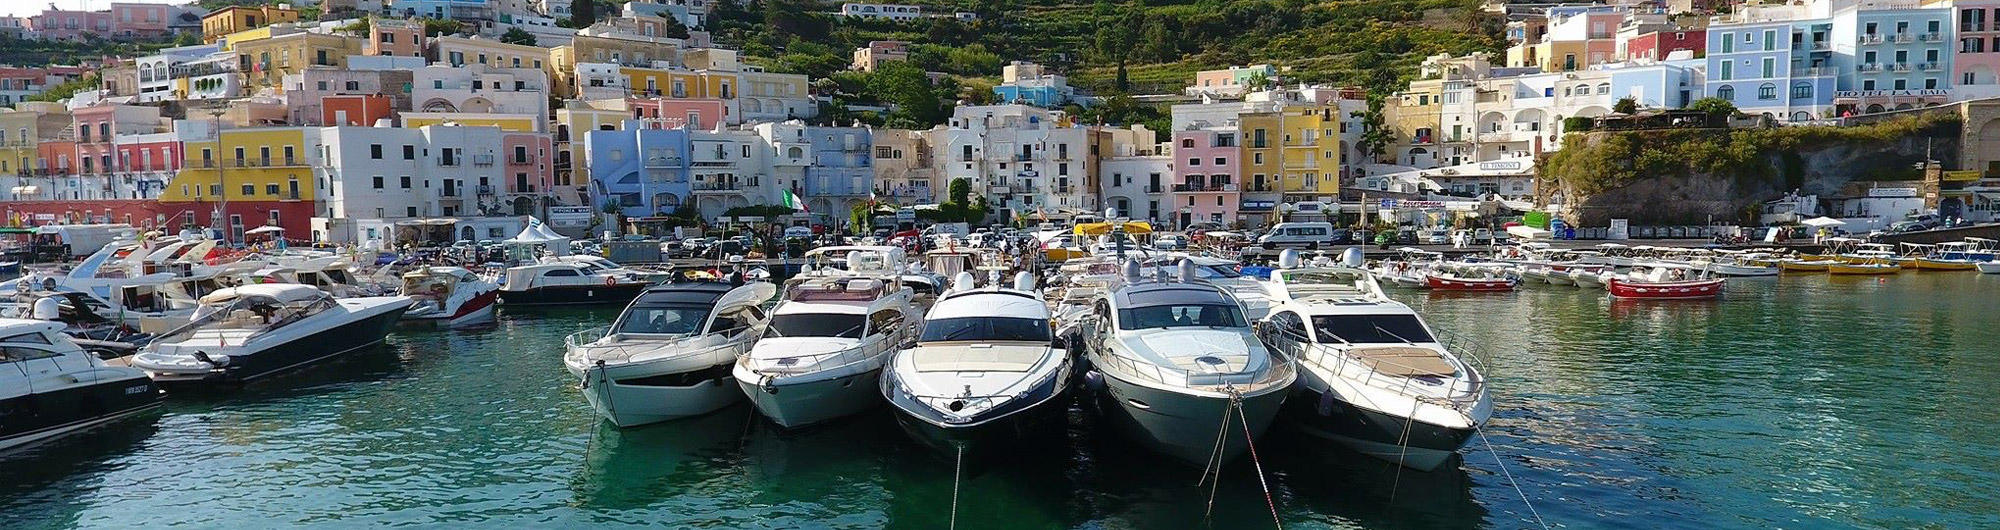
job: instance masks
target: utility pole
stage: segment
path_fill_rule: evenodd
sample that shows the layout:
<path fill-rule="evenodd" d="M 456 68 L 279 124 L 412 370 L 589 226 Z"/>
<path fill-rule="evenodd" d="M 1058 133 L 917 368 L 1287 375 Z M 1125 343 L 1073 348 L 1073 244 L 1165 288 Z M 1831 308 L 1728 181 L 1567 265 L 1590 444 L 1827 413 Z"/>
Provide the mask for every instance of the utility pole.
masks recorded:
<path fill-rule="evenodd" d="M 220 162 L 220 156 L 223 150 L 222 131 L 220 124 L 220 117 L 226 113 L 226 104 L 219 103 L 210 107 L 208 111 L 211 116 L 214 137 L 215 155 L 208 160 L 219 161 L 216 165 L 219 208 L 218 215 L 210 217 L 212 222 L 218 221 L 222 224 L 221 239 L 224 243 L 229 243 L 231 238 L 231 228 L 228 222 L 228 213 L 227 184 L 224 178 L 227 162 Z"/>

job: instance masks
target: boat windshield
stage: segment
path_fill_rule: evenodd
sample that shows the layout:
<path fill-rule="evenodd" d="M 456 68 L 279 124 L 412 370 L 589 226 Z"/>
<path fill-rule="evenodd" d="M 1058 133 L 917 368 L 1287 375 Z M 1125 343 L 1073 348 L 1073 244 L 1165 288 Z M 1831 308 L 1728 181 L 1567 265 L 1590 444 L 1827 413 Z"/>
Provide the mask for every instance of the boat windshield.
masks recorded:
<path fill-rule="evenodd" d="M 926 323 L 919 342 L 974 341 L 1020 341 L 1049 342 L 1051 333 L 1048 320 L 1033 318 L 990 317 L 967 317 L 931 320 Z"/>
<path fill-rule="evenodd" d="M 855 314 L 795 313 L 772 316 L 767 328 L 764 338 L 785 337 L 820 337 L 861 338 L 865 323 L 864 315 Z"/>
<path fill-rule="evenodd" d="M 1315 331 L 1321 342 L 1335 342 L 1343 340 L 1348 343 L 1362 344 L 1373 343 L 1416 343 L 1435 342 L 1415 315 L 1324 315 L 1311 317 Z"/>
<path fill-rule="evenodd" d="M 1190 327 L 1247 327 L 1245 318 L 1239 307 L 1228 305 L 1186 304 L 1182 305 L 1158 305 L 1119 310 L 1119 329 L 1127 330 L 1157 328 Z"/>
<path fill-rule="evenodd" d="M 711 308 L 704 306 L 652 306 L 631 308 L 622 318 L 617 329 L 618 333 L 635 334 L 690 334 L 699 332 Z"/>

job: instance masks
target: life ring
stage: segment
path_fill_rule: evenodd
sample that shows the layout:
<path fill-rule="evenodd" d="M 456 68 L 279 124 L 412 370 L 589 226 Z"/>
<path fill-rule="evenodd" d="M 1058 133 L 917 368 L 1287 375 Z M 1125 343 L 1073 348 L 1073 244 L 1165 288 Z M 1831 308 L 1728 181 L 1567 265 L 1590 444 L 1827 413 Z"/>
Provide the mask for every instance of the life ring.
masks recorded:
<path fill-rule="evenodd" d="M 609 287 L 610 286 L 614 286 L 616 282 L 616 278 L 611 276 L 606 276 L 604 282 L 605 286 Z"/>

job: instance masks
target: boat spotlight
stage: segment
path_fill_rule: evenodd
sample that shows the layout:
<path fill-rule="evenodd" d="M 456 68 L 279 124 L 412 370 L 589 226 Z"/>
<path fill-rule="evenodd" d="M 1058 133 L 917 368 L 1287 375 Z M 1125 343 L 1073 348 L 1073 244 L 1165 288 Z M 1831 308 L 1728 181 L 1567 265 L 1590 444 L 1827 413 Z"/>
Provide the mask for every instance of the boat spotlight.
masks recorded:
<path fill-rule="evenodd" d="M 954 277 L 952 287 L 961 291 L 968 291 L 976 288 L 976 277 L 971 271 L 961 271 Z"/>

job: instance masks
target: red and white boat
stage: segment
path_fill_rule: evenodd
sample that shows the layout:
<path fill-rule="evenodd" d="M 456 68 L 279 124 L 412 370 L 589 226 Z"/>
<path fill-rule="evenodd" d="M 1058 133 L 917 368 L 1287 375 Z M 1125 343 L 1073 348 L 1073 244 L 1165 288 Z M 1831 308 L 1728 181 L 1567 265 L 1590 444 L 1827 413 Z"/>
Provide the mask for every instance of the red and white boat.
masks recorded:
<path fill-rule="evenodd" d="M 1684 264 L 1637 264 L 1634 271 L 1625 276 L 1610 278 L 1607 283 L 1607 289 L 1613 297 L 1632 299 L 1704 299 L 1720 297 L 1727 280 L 1714 277 L 1706 270 Z"/>
<path fill-rule="evenodd" d="M 1480 291 L 1513 291 L 1519 283 L 1519 279 L 1500 277 L 1465 277 L 1443 274 L 1431 274 L 1426 276 L 1426 283 L 1435 290 Z"/>
<path fill-rule="evenodd" d="M 421 268 L 404 274 L 401 294 L 417 301 L 402 317 L 405 323 L 428 324 L 452 328 L 486 323 L 494 321 L 495 303 L 499 297 L 499 286 L 459 267 L 434 266 Z"/>

